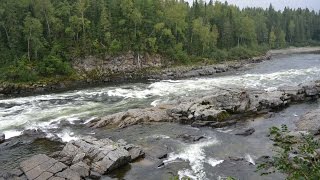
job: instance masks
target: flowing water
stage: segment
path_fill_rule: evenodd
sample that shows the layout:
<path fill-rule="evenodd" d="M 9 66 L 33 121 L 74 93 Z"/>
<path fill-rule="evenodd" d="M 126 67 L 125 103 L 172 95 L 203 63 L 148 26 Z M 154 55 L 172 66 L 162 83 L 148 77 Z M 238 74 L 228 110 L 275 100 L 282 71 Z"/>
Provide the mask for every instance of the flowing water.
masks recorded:
<path fill-rule="evenodd" d="M 55 134 L 67 141 L 78 138 L 85 135 L 92 134 L 103 137 L 123 138 L 146 147 L 150 144 L 150 138 L 165 143 L 172 148 L 172 152 L 166 160 L 164 170 L 145 169 L 147 162 L 138 162 L 124 172 L 115 174 L 114 177 L 128 179 L 147 178 L 136 174 L 149 174 L 157 178 L 149 179 L 163 179 L 162 173 L 167 175 L 169 171 L 180 176 L 188 176 L 194 179 L 216 179 L 220 176 L 227 175 L 219 172 L 234 174 L 230 171 L 216 171 L 211 168 L 227 166 L 224 160 L 228 155 L 243 156 L 250 161 L 254 161 L 254 156 L 263 155 L 270 151 L 268 143 L 261 144 L 262 135 L 258 133 L 259 138 L 254 136 L 247 139 L 252 142 L 245 142 L 230 136 L 230 131 L 236 130 L 219 131 L 208 129 L 194 129 L 187 126 L 182 126 L 174 124 L 166 124 L 154 126 L 146 126 L 129 128 L 121 131 L 113 131 L 93 132 L 89 130 L 83 130 L 82 125 L 95 117 L 113 113 L 133 108 L 153 106 L 157 104 L 176 100 L 182 97 L 202 96 L 208 94 L 217 88 L 233 87 L 244 88 L 256 88 L 270 91 L 284 85 L 297 85 L 304 82 L 320 79 L 320 54 L 295 54 L 275 57 L 271 60 L 257 64 L 249 69 L 241 71 L 231 75 L 216 77 L 207 77 L 179 80 L 151 81 L 143 83 L 136 83 L 71 91 L 63 93 L 6 99 L 0 100 L 0 131 L 5 133 L 6 138 L 17 136 L 25 129 L 39 128 L 51 135 Z M 186 144 L 176 139 L 176 133 L 191 132 L 198 134 L 204 134 L 208 139 L 194 144 Z M 307 107 L 289 108 L 286 116 L 291 117 L 299 109 L 306 110 L 318 105 L 304 105 Z M 240 173 L 240 176 L 255 178 L 254 172 L 246 176 Z M 62 127 L 60 122 L 68 122 L 72 125 Z M 285 117 L 280 116 L 281 122 L 286 122 Z M 229 154 L 223 153 L 227 147 Z M 257 125 L 253 123 L 244 127 Z M 0 162 L 3 155 L 0 152 Z M 248 144 L 248 146 L 244 146 L 243 142 Z M 243 167 L 249 169 L 253 167 Z"/>

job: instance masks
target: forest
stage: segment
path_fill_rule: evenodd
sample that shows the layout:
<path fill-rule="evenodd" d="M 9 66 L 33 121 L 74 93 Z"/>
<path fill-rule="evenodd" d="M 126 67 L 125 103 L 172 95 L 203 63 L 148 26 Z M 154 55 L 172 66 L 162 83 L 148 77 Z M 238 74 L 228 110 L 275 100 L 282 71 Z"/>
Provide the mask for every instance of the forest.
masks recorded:
<path fill-rule="evenodd" d="M 114 56 L 130 51 L 137 53 L 160 54 L 176 64 L 185 64 L 192 63 L 194 59 L 205 58 L 217 61 L 246 58 L 259 55 L 269 49 L 282 48 L 289 46 L 303 46 L 320 44 L 320 13 L 307 9 L 294 9 L 286 8 L 281 11 L 275 10 L 271 4 L 268 9 L 256 8 L 241 9 L 227 3 L 216 2 L 212 0 L 207 3 L 201 0 L 195 0 L 192 5 L 182 0 L 0 0 L 0 81 L 23 82 L 32 82 L 43 78 L 71 76 L 73 72 L 71 65 L 73 59 L 90 55 L 97 56 L 105 56 L 106 54 Z"/>

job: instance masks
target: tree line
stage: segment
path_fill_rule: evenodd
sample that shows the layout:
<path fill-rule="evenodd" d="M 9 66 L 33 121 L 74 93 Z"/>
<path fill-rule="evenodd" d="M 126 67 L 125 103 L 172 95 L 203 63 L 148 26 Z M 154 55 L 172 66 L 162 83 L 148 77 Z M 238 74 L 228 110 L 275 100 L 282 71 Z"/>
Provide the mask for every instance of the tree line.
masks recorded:
<path fill-rule="evenodd" d="M 294 9 L 286 8 L 282 11 L 277 11 L 270 5 L 268 9 L 256 8 L 240 9 L 236 6 L 225 3 L 211 1 L 207 3 L 201 0 L 195 0 L 192 5 L 182 0 L 13 0 L 1 0 L 0 7 L 0 51 L 1 79 L 29 81 L 36 77 L 49 77 L 59 75 L 70 75 L 72 69 L 69 64 L 72 59 L 89 55 L 99 56 L 110 55 L 117 55 L 125 52 L 132 51 L 137 54 L 144 53 L 155 53 L 160 54 L 177 63 L 186 63 L 190 61 L 190 57 L 223 60 L 242 58 L 256 55 L 269 48 L 279 48 L 291 45 L 299 46 L 317 44 L 320 40 L 320 13 L 306 9 Z"/>

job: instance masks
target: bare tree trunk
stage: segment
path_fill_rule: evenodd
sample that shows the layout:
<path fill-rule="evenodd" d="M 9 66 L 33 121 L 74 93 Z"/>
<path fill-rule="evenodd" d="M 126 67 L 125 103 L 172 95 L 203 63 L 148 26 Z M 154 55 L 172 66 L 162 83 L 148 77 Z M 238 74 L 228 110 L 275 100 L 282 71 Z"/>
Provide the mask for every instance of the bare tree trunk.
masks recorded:
<path fill-rule="evenodd" d="M 82 10 L 81 14 L 82 18 L 81 16 L 82 20 L 82 27 L 84 35 L 85 37 L 85 27 L 84 16 L 84 12 Z"/>
<path fill-rule="evenodd" d="M 137 37 L 137 24 L 135 22 L 135 40 Z"/>
<path fill-rule="evenodd" d="M 28 42 L 28 58 L 30 62 L 31 60 L 30 47 L 31 33 L 31 29 L 29 29 L 29 33 Z"/>
<path fill-rule="evenodd" d="M 44 10 L 44 15 L 45 17 L 48 30 L 48 36 L 52 35 L 51 34 L 51 31 L 49 21 L 47 15 L 47 14 Z"/>
<path fill-rule="evenodd" d="M 140 55 L 138 52 L 138 62 L 139 68 L 141 68 Z"/>

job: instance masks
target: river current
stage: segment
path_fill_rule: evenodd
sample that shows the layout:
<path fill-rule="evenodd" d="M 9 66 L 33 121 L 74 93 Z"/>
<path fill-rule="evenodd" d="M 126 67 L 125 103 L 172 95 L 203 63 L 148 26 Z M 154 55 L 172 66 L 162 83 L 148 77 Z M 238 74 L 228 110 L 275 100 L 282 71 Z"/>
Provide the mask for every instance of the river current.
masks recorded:
<path fill-rule="evenodd" d="M 5 133 L 7 139 L 9 138 L 20 135 L 23 130 L 38 128 L 52 135 L 56 135 L 67 141 L 86 135 L 71 126 L 61 129 L 59 125 L 60 122 L 67 122 L 71 124 L 84 124 L 96 117 L 130 109 L 137 108 L 154 106 L 158 104 L 177 100 L 183 97 L 203 96 L 218 88 L 234 87 L 241 88 L 252 88 L 263 89 L 267 91 L 271 91 L 286 85 L 297 85 L 304 82 L 315 80 L 320 80 L 320 54 L 292 54 L 294 55 L 277 56 L 268 61 L 257 64 L 245 70 L 239 71 L 231 75 L 215 77 L 214 76 L 179 80 L 169 80 L 159 81 L 153 80 L 143 83 L 131 83 L 127 84 L 70 91 L 62 93 L 24 97 L 5 99 L 0 100 L 0 131 Z M 125 130 L 119 135 L 109 134 L 110 136 L 126 138 L 131 142 L 141 143 L 141 139 L 155 138 L 161 141 L 163 139 L 170 144 L 174 143 L 172 151 L 165 163 L 169 168 L 172 163 L 177 162 L 184 164 L 170 169 L 172 171 L 177 171 L 180 177 L 187 176 L 193 179 L 210 179 L 220 177 L 212 171 L 206 171 L 207 166 L 214 167 L 222 163 L 225 155 L 221 154 L 221 144 L 225 144 L 228 141 L 233 142 L 233 145 L 227 144 L 232 148 L 238 148 L 242 142 L 227 137 L 231 130 L 221 130 L 221 132 L 206 129 L 200 130 L 194 130 L 199 134 L 205 134 L 208 139 L 199 143 L 193 144 L 184 144 L 180 142 L 169 142 L 170 137 L 174 137 L 174 134 L 170 134 L 172 130 L 189 131 L 191 127 L 183 127 L 179 125 L 161 125 L 162 131 L 157 130 L 157 126 L 142 127 L 143 133 L 138 133 L 131 129 L 130 133 Z M 250 153 L 250 147 L 242 148 L 238 149 L 248 161 L 253 161 L 253 154 L 263 154 L 267 151 L 258 148 Z M 299 109 L 306 109 L 311 108 L 303 106 L 288 112 L 288 114 L 299 113 Z M 215 147 L 220 153 L 205 150 L 209 147 Z M 235 150 L 230 154 L 239 155 L 239 151 Z M 259 144 L 258 140 L 253 137 L 252 141 Z M 160 169 L 158 173 L 164 173 Z M 137 171 L 143 173 L 142 169 Z M 133 167 L 140 167 L 139 164 Z M 151 132 L 153 133 L 148 132 L 148 127 Z M 318 105 L 310 105 L 313 107 Z"/>

